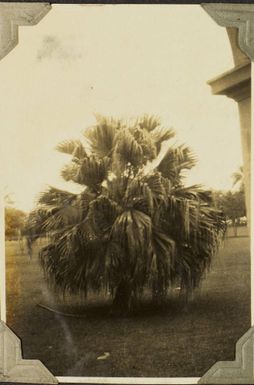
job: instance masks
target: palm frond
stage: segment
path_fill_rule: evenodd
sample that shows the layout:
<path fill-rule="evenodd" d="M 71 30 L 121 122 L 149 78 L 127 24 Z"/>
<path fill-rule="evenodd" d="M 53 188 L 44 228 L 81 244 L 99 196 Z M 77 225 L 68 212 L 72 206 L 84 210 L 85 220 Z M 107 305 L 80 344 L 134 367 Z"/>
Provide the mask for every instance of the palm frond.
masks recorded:
<path fill-rule="evenodd" d="M 94 192 L 100 191 L 101 185 L 102 183 L 107 177 L 109 170 L 110 159 L 108 158 L 98 159 L 94 156 L 90 156 L 89 158 L 83 160 L 77 175 L 77 182 L 88 187 L 92 191 L 96 191 Z"/>
<path fill-rule="evenodd" d="M 104 287 L 105 282 L 104 278 L 105 272 L 105 247 L 103 242 L 99 241 L 95 236 L 91 237 L 90 229 L 84 224 L 72 227 L 72 229 L 67 231 L 59 238 L 57 242 L 46 247 L 41 250 L 40 257 L 41 262 L 47 277 L 54 289 L 72 293 L 82 293 L 86 295 L 89 287 L 92 290 L 97 291 Z"/>
<path fill-rule="evenodd" d="M 170 185 L 162 178 L 161 174 L 157 171 L 155 171 L 145 176 L 144 180 L 148 185 L 151 190 L 153 197 L 154 204 L 155 204 L 157 208 L 162 204 L 167 205 L 169 191 L 171 190 Z"/>
<path fill-rule="evenodd" d="M 136 124 L 137 125 L 143 130 L 144 129 L 150 132 L 154 130 L 161 125 L 161 121 L 159 117 L 151 116 L 153 115 L 144 114 L 143 116 L 137 119 Z"/>
<path fill-rule="evenodd" d="M 85 130 L 84 134 L 86 138 L 90 144 L 91 148 L 93 154 L 100 158 L 108 157 L 112 155 L 112 153 L 114 146 L 115 137 L 117 133 L 121 126 L 121 121 L 98 116 L 96 125 L 86 130 Z"/>
<path fill-rule="evenodd" d="M 205 270 L 209 268 L 212 259 L 218 248 L 220 241 L 224 234 L 226 224 L 224 216 L 219 211 L 209 207 L 207 203 L 203 201 L 170 196 L 170 204 L 168 208 L 168 215 L 163 223 L 164 227 L 175 241 L 178 249 L 176 263 L 176 271 L 178 271 L 179 278 L 186 287 L 194 287 L 198 286 L 201 278 Z"/>
<path fill-rule="evenodd" d="M 104 196 L 100 196 L 89 203 L 89 208 L 88 217 L 93 229 L 94 229 L 95 233 L 100 235 L 101 237 L 109 234 L 114 223 L 114 222 L 121 211 L 121 208 L 115 202 Z"/>
<path fill-rule="evenodd" d="M 152 286 L 153 296 L 158 299 L 166 294 L 168 288 L 172 283 L 174 278 L 173 274 L 175 262 L 176 246 L 174 240 L 167 235 L 162 231 L 157 228 L 153 227 L 152 238 L 152 242 L 153 256 L 151 260 L 151 265 L 148 269 L 149 273 L 149 281 Z"/>
<path fill-rule="evenodd" d="M 66 154 L 71 155 L 75 158 L 80 159 L 87 157 L 87 154 L 84 146 L 80 140 L 66 140 L 56 146 L 56 150 L 58 150 L 58 151 Z"/>
<path fill-rule="evenodd" d="M 152 192 L 146 181 L 142 177 L 136 176 L 134 179 L 130 180 L 127 185 L 125 193 L 122 200 L 122 205 L 127 209 L 133 208 L 140 211 L 144 212 L 145 214 L 152 215 L 154 208 L 154 204 Z"/>
<path fill-rule="evenodd" d="M 71 193 L 68 191 L 63 190 L 50 186 L 47 190 L 40 194 L 38 201 L 39 204 L 44 204 L 50 206 L 55 206 L 69 204 L 77 197 L 77 194 Z"/>
<path fill-rule="evenodd" d="M 150 132 L 137 126 L 129 129 L 134 138 L 141 147 L 143 156 L 142 163 L 146 165 L 146 162 L 151 161 L 156 158 L 157 154 L 157 149 L 153 139 L 151 136 Z"/>
<path fill-rule="evenodd" d="M 117 134 L 116 139 L 116 145 L 115 145 L 113 157 L 114 161 L 114 168 L 116 172 L 121 174 L 127 165 L 132 165 L 130 166 L 136 167 L 140 166 L 143 162 L 143 154 L 142 147 L 130 132 L 130 131 L 126 129 L 121 131 Z"/>
<path fill-rule="evenodd" d="M 213 199 L 212 192 L 208 190 L 204 190 L 201 185 L 195 184 L 197 185 L 185 186 L 178 186 L 174 188 L 172 192 L 176 197 L 180 197 L 189 199 L 200 200 L 205 202 L 209 204 L 213 204 Z"/>
<path fill-rule="evenodd" d="M 127 187 L 129 183 L 129 178 L 128 174 L 126 175 L 121 174 L 116 177 L 116 176 L 112 178 L 108 178 L 106 184 L 106 193 L 105 193 L 110 199 L 114 201 L 118 204 L 121 205 L 126 192 Z"/>
<path fill-rule="evenodd" d="M 47 217 L 43 223 L 42 227 L 45 231 L 46 232 L 53 232 L 59 230 L 61 231 L 66 228 L 69 228 L 70 225 L 74 225 L 82 220 L 82 214 L 78 207 L 77 207 L 73 205 L 66 205 L 60 208 L 58 207 L 53 210 L 51 206 L 50 205 L 48 212 L 47 209 L 48 209 L 45 205 L 43 208 L 47 213 Z"/>
<path fill-rule="evenodd" d="M 151 132 L 151 137 L 154 142 L 157 149 L 157 153 L 159 153 L 161 149 L 162 143 L 168 141 L 171 139 L 175 136 L 175 131 L 171 128 L 166 128 L 158 127 Z"/>
<path fill-rule="evenodd" d="M 242 166 L 240 167 L 239 167 L 238 171 L 237 171 L 232 174 L 233 182 L 233 186 L 235 186 L 239 184 L 241 189 L 242 187 L 243 189 L 244 183 L 244 173 L 243 166 Z"/>
<path fill-rule="evenodd" d="M 158 169 L 162 174 L 163 177 L 167 178 L 171 181 L 173 185 L 177 186 L 180 183 L 182 175 L 182 171 L 187 169 L 191 169 L 196 163 L 196 158 L 195 156 L 188 147 L 182 145 L 177 147 L 170 147 L 163 158 L 158 167 Z"/>
<path fill-rule="evenodd" d="M 151 239 L 152 223 L 150 217 L 144 213 L 137 210 L 127 210 L 120 214 L 115 221 L 111 231 L 111 238 L 113 242 L 117 242 L 123 251 L 124 254 L 128 253 L 128 256 L 124 264 L 129 273 L 133 272 L 137 269 L 136 265 L 140 263 L 142 266 L 142 268 L 145 268 L 146 260 L 148 256 Z"/>
<path fill-rule="evenodd" d="M 61 172 L 61 175 L 64 180 L 68 182 L 69 181 L 71 181 L 75 183 L 78 183 L 78 174 L 80 169 L 80 165 L 77 164 L 72 162 L 64 166 Z"/>

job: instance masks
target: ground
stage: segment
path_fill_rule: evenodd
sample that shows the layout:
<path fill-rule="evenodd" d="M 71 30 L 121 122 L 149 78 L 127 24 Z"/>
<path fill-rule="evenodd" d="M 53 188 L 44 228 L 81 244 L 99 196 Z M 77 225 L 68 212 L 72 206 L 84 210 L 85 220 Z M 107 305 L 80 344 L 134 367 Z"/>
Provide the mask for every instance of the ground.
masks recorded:
<path fill-rule="evenodd" d="M 36 255 L 30 260 L 27 254 L 21 250 L 17 242 L 6 242 L 7 266 L 7 323 L 22 340 L 23 354 L 24 358 L 39 359 L 57 376 L 97 376 L 200 377 L 218 360 L 234 360 L 235 342 L 250 328 L 250 264 L 249 239 L 246 235 L 246 227 L 241 227 L 236 238 L 232 237 L 230 232 L 203 283 L 201 290 L 187 309 L 177 302 L 177 290 L 164 308 L 153 308 L 146 300 L 136 316 L 121 318 L 109 314 L 110 302 L 102 297 L 92 296 L 86 306 L 74 299 L 71 304 L 62 305 L 62 299 L 54 297 L 46 286 Z M 41 304 L 66 313 L 78 313 L 77 317 L 60 315 L 37 305 Z"/>

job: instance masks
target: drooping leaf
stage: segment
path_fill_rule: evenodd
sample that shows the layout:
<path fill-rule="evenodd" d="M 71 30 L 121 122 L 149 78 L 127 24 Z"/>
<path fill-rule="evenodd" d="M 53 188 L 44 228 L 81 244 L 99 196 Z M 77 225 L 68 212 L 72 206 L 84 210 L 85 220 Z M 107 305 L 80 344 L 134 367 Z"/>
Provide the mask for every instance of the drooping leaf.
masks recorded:
<path fill-rule="evenodd" d="M 75 183 L 79 183 L 78 178 L 78 174 L 80 169 L 80 165 L 76 163 L 72 162 L 73 163 L 68 164 L 62 168 L 61 175 L 66 182 L 71 181 Z"/>
<path fill-rule="evenodd" d="M 125 169 L 126 165 L 136 167 L 140 166 L 143 162 L 143 153 L 141 145 L 137 141 L 131 133 L 126 129 L 119 131 L 116 137 L 115 141 L 116 145 L 115 145 L 113 157 L 114 157 L 114 167 L 118 175 L 120 173 Z"/>
<path fill-rule="evenodd" d="M 121 210 L 121 209 L 115 202 L 104 196 L 99 196 L 99 197 L 90 202 L 88 216 L 89 219 L 95 232 L 96 233 L 102 236 L 108 234 L 108 235 L 117 217 Z"/>
<path fill-rule="evenodd" d="M 146 114 L 139 118 L 138 117 L 136 124 L 139 125 L 142 130 L 144 129 L 150 132 L 152 131 L 161 125 L 161 122 L 159 117 L 155 117 L 151 115 Z"/>
<path fill-rule="evenodd" d="M 99 191 L 102 183 L 107 177 L 109 171 L 108 166 L 110 162 L 109 158 L 98 159 L 93 156 L 89 156 L 91 157 L 84 159 L 82 163 L 78 172 L 77 178 L 77 182 L 90 188 L 91 191 Z"/>
<path fill-rule="evenodd" d="M 44 204 L 50 206 L 55 206 L 69 204 L 75 199 L 76 199 L 77 195 L 64 190 L 61 190 L 57 188 L 50 186 L 45 192 L 41 193 L 39 198 L 38 201 L 39 204 Z"/>
<path fill-rule="evenodd" d="M 175 132 L 173 129 L 169 128 L 156 127 L 158 128 L 154 129 L 151 133 L 151 136 L 154 142 L 157 149 L 157 153 L 159 153 L 161 149 L 162 143 L 168 141 L 171 139 L 175 136 Z"/>
<path fill-rule="evenodd" d="M 56 149 L 59 151 L 69 155 L 71 155 L 75 158 L 79 159 L 79 160 L 84 158 L 87 157 L 87 154 L 84 146 L 80 140 L 67 140 L 57 145 Z"/>
<path fill-rule="evenodd" d="M 177 147 L 170 147 L 163 158 L 158 167 L 158 169 L 162 174 L 163 177 L 167 178 L 171 181 L 174 186 L 180 185 L 183 170 L 191 169 L 196 163 L 196 158 L 188 147 L 182 145 Z"/>
<path fill-rule="evenodd" d="M 97 117 L 97 124 L 88 129 L 84 133 L 85 137 L 87 138 L 90 144 L 93 154 L 100 158 L 111 157 L 114 146 L 115 137 L 117 133 L 121 126 L 120 120 L 111 119 L 103 117 Z"/>

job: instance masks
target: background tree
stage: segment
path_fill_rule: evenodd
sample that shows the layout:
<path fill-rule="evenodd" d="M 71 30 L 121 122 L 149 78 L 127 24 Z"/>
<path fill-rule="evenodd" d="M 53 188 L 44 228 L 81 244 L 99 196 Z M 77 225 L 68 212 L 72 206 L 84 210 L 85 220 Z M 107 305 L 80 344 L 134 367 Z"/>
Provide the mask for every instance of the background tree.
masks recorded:
<path fill-rule="evenodd" d="M 78 140 L 65 141 L 57 146 L 58 151 L 69 154 L 71 159 L 62 172 L 63 178 L 83 186 L 83 191 L 79 194 L 74 194 L 51 187 L 41 195 L 36 209 L 30 214 L 27 229 L 31 242 L 45 232 L 50 233 L 50 243 L 40 250 L 40 259 L 48 279 L 55 288 L 72 293 L 84 293 L 105 290 L 110 291 L 113 297 L 113 304 L 121 311 L 128 311 L 142 294 L 145 287 L 150 288 L 156 300 L 165 297 L 168 288 L 176 284 L 188 293 L 199 284 L 202 276 L 217 249 L 220 237 L 225 229 L 225 221 L 221 212 L 211 207 L 212 195 L 197 186 L 185 187 L 183 183 L 184 171 L 192 168 L 196 164 L 196 160 L 189 148 L 183 145 L 172 145 L 171 140 L 175 134 L 173 130 L 161 127 L 159 120 L 146 115 L 133 122 L 98 117 L 95 125 L 84 132 L 85 144 Z"/>
<path fill-rule="evenodd" d="M 18 238 L 21 234 L 24 228 L 27 215 L 27 214 L 20 210 L 16 208 L 12 207 L 6 207 L 5 210 L 5 236 L 8 238 Z"/>
<path fill-rule="evenodd" d="M 239 219 L 244 216 L 246 216 L 245 194 L 244 187 L 244 176 L 243 167 L 241 166 L 237 171 L 232 174 L 233 184 L 232 182 L 233 188 L 237 187 L 237 190 L 229 191 L 216 191 L 212 194 L 214 195 L 215 206 L 223 211 L 228 219 L 231 219 L 234 231 L 234 236 L 237 236 L 237 227 L 239 224 Z"/>
<path fill-rule="evenodd" d="M 237 227 L 239 224 L 239 219 L 246 215 L 245 198 L 244 190 L 242 189 L 235 191 L 229 191 L 223 192 L 219 191 L 214 193 L 215 203 L 216 207 L 224 212 L 227 218 L 231 220 L 234 231 L 234 236 L 237 236 Z"/>

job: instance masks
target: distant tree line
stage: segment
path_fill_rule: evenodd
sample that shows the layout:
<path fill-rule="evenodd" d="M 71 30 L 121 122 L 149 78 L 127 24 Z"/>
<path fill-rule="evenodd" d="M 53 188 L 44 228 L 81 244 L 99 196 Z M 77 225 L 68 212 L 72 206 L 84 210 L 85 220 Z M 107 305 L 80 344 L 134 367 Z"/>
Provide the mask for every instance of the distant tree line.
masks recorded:
<path fill-rule="evenodd" d="M 5 210 L 5 235 L 7 239 L 16 239 L 21 235 L 22 235 L 24 229 L 25 223 L 27 216 L 27 214 L 21 210 L 18 209 L 13 207 L 6 207 Z"/>
<path fill-rule="evenodd" d="M 238 189 L 234 191 L 231 190 L 227 191 L 214 191 L 213 195 L 216 208 L 223 211 L 227 218 L 231 223 L 234 229 L 234 235 L 237 236 L 237 228 L 241 223 L 240 217 L 241 218 L 246 216 L 245 196 L 243 178 L 243 167 L 240 167 L 239 170 L 232 175 L 233 179 L 233 186 L 238 186 Z"/>

